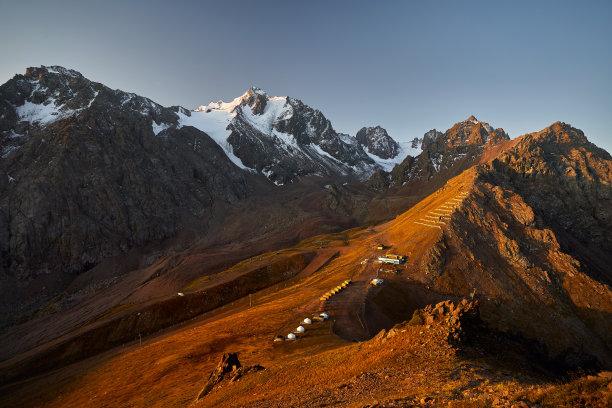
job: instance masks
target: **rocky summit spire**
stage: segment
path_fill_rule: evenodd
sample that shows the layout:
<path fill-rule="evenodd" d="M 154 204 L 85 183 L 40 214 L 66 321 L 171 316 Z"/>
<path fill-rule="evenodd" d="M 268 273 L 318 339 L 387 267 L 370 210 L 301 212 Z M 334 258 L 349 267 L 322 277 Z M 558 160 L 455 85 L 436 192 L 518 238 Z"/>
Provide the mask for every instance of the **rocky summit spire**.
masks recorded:
<path fill-rule="evenodd" d="M 384 159 L 395 158 L 399 153 L 400 148 L 398 143 L 390 137 L 385 129 L 379 126 L 374 127 L 364 127 L 357 132 L 356 137 L 357 141 L 370 153 Z"/>

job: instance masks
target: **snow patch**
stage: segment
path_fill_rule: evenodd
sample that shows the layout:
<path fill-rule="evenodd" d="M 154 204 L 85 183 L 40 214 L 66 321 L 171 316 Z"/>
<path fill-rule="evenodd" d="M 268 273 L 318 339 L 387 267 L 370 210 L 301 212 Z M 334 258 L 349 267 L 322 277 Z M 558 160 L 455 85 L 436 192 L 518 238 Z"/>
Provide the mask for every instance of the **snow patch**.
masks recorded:
<path fill-rule="evenodd" d="M 227 111 L 223 110 L 199 111 L 197 110 L 192 112 L 190 117 L 181 112 L 177 113 L 179 117 L 178 126 L 179 129 L 184 126 L 192 126 L 206 133 L 223 149 L 229 159 L 237 166 L 248 171 L 255 172 L 255 170 L 244 165 L 240 159 L 233 153 L 233 148 L 227 140 L 231 132 L 227 127 L 235 115 Z"/>
<path fill-rule="evenodd" d="M 59 66 L 47 66 L 49 67 L 44 67 L 49 73 L 62 74 L 67 76 L 74 77 L 80 76 L 80 74 L 76 71 Z"/>
<path fill-rule="evenodd" d="M 64 105 L 57 106 L 55 98 L 49 98 L 42 104 L 37 104 L 27 101 L 21 106 L 15 108 L 18 115 L 21 121 L 27 121 L 31 123 L 37 123 L 42 125 L 46 125 L 71 115 L 75 111 L 69 110 L 62 111 L 61 108 Z"/>
<path fill-rule="evenodd" d="M 290 146 L 297 147 L 297 143 L 293 135 L 275 130 L 274 125 L 277 121 L 291 118 L 293 114 L 293 108 L 287 103 L 288 97 L 276 97 L 268 98 L 263 112 L 259 115 L 254 114 L 252 109 L 247 105 L 240 105 L 248 97 L 250 91 L 263 95 L 263 91 L 254 88 L 229 103 L 221 101 L 202 105 L 192 111 L 190 118 L 179 111 L 179 128 L 183 126 L 193 126 L 209 135 L 225 152 L 230 160 L 241 168 L 254 172 L 255 170 L 245 166 L 242 162 L 233 152 L 233 148 L 227 139 L 232 132 L 227 128 L 233 118 L 240 113 L 244 121 L 263 134 L 277 138 L 281 147 L 288 152 Z M 270 170 L 261 172 L 270 180 Z M 283 184 L 273 180 L 277 186 Z"/>
<path fill-rule="evenodd" d="M 7 157 L 14 151 L 18 150 L 20 146 L 9 145 L 2 147 L 2 158 L 6 158 Z"/>
<path fill-rule="evenodd" d="M 99 91 L 95 91 L 94 94 L 94 95 L 90 101 L 87 106 L 88 108 L 91 107 L 92 104 L 98 95 L 99 93 Z"/>
<path fill-rule="evenodd" d="M 267 170 L 263 169 L 261 172 L 268 180 L 272 182 L 276 185 L 278 186 L 282 186 L 284 185 L 283 183 L 276 180 L 272 180 L 271 177 L 271 176 L 273 173 L 273 171 L 269 169 Z"/>
<path fill-rule="evenodd" d="M 330 159 L 332 163 L 338 164 L 342 166 L 343 167 L 349 167 L 343 163 L 339 160 L 323 150 L 320 146 L 315 144 L 311 144 L 310 146 L 316 153 L 324 158 Z"/>
<path fill-rule="evenodd" d="M 431 159 L 431 162 L 434 167 L 436 173 L 439 173 L 441 161 L 442 161 L 442 157 L 441 156 L 437 156 L 437 157 Z"/>
<path fill-rule="evenodd" d="M 419 155 L 422 151 L 422 147 L 414 148 L 412 146 L 412 141 L 408 142 L 398 142 L 399 146 L 399 152 L 394 158 L 384 159 L 369 152 L 368 149 L 364 149 L 365 153 L 379 166 L 385 171 L 389 172 L 398 164 L 402 162 L 409 156 L 415 157 Z"/>
<path fill-rule="evenodd" d="M 24 136 L 25 135 L 16 133 L 14 129 L 11 129 L 10 132 L 9 138 L 12 139 L 20 138 Z"/>
<path fill-rule="evenodd" d="M 152 128 L 155 135 L 156 136 L 161 132 L 167 129 L 172 125 L 164 123 L 163 122 L 159 124 L 154 120 L 152 120 Z"/>
<path fill-rule="evenodd" d="M 292 115 L 292 108 L 290 113 L 285 112 L 287 104 L 287 97 L 274 97 L 268 99 L 263 113 L 259 115 L 254 114 L 251 108 L 245 105 L 242 112 L 245 119 L 258 130 L 263 133 L 268 135 L 272 134 L 274 124 L 281 116 Z"/>

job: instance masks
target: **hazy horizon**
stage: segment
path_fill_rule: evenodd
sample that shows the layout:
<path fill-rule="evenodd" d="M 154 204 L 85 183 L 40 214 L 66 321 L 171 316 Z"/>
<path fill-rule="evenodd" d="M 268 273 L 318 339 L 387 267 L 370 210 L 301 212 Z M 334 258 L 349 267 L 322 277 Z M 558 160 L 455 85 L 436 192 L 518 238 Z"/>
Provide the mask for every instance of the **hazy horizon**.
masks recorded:
<path fill-rule="evenodd" d="M 145 96 L 165 106 L 180 105 L 190 109 L 209 102 L 236 98 L 251 86 L 260 87 L 271 96 L 292 96 L 323 112 L 337 131 L 354 135 L 360 127 L 381 125 L 397 140 L 406 141 L 435 128 L 442 131 L 471 115 L 507 131 L 512 138 L 542 129 L 559 120 L 581 129 L 592 142 L 612 152 L 612 51 L 611 2 L 521 2 L 509 4 L 434 2 L 313 2 L 289 5 L 279 2 L 217 4 L 204 2 L 185 2 L 180 6 L 157 2 L 110 2 L 91 4 L 69 1 L 56 3 L 4 1 L 0 8 L 0 31 L 2 35 L 0 77 L 2 84 L 29 66 L 58 65 L 77 70 L 93 81 Z"/>

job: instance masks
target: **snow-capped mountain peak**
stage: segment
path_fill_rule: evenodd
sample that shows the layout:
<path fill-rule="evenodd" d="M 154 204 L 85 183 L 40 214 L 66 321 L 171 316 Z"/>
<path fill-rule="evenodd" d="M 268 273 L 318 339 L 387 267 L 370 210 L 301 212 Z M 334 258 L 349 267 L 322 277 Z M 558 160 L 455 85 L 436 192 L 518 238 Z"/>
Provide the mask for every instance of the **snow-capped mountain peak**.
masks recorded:
<path fill-rule="evenodd" d="M 239 106 L 246 104 L 252 106 L 258 101 L 264 104 L 266 100 L 270 99 L 266 93 L 266 92 L 259 88 L 253 86 L 246 91 L 245 93 L 229 102 L 219 101 L 210 103 L 206 105 L 202 105 L 195 109 L 196 112 L 204 111 L 207 112 L 213 110 L 219 110 L 231 113 Z"/>
<path fill-rule="evenodd" d="M 284 184 L 308 175 L 334 175 L 366 177 L 376 165 L 357 142 L 355 138 L 338 135 L 322 113 L 303 104 L 300 100 L 284 96 L 280 97 L 275 96 L 271 97 L 264 91 L 253 86 L 239 97 L 228 103 L 221 101 L 202 106 L 193 111 L 190 116 L 180 114 L 179 126 L 193 126 L 209 134 L 225 151 L 228 156 L 239 166 L 263 174 L 269 179 L 277 184 Z"/>
<path fill-rule="evenodd" d="M 382 128 L 376 126 L 370 150 L 352 136 L 337 133 L 328 119 L 319 110 L 311 108 L 298 99 L 285 96 L 270 96 L 260 88 L 252 87 L 230 102 L 219 101 L 200 106 L 192 111 L 179 107 L 166 108 L 149 99 L 132 93 L 115 90 L 89 80 L 76 71 L 57 66 L 29 68 L 24 75 L 18 75 L 5 88 L 4 93 L 11 96 L 7 99 L 5 121 L 11 122 L 5 126 L 11 132 L 0 132 L 0 138 L 3 144 L 2 157 L 7 157 L 20 148 L 31 130 L 45 128 L 62 119 L 96 117 L 97 122 L 116 113 L 132 118 L 134 122 L 148 126 L 153 135 L 163 138 L 172 138 L 176 131 L 186 126 L 191 126 L 205 133 L 216 142 L 235 165 L 250 172 L 262 174 L 276 184 L 287 184 L 306 176 L 341 177 L 352 179 L 365 179 L 377 169 L 391 167 L 405 156 L 406 149 L 402 149 Z M 111 124 L 107 130 L 111 135 L 113 131 Z"/>

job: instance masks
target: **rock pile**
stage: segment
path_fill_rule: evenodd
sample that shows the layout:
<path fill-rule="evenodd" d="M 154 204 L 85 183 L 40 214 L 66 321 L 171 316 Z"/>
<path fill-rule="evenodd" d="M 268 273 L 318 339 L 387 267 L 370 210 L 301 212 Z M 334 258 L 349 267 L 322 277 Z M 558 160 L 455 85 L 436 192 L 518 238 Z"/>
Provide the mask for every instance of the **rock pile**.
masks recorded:
<path fill-rule="evenodd" d="M 237 357 L 237 353 L 224 353 L 219 363 L 210 375 L 206 384 L 198 394 L 196 401 L 201 399 L 211 392 L 215 386 L 227 378 L 229 383 L 233 383 L 248 373 L 264 370 L 264 367 L 257 365 L 247 367 L 243 367 Z"/>
<path fill-rule="evenodd" d="M 436 321 L 448 327 L 448 334 L 447 341 L 452 344 L 460 344 L 466 341 L 465 325 L 480 322 L 479 311 L 479 304 L 477 300 L 470 300 L 464 299 L 456 304 L 452 301 L 448 300 L 434 305 L 429 305 L 422 309 L 416 310 L 412 320 L 412 324 L 421 324 L 432 325 Z"/>

